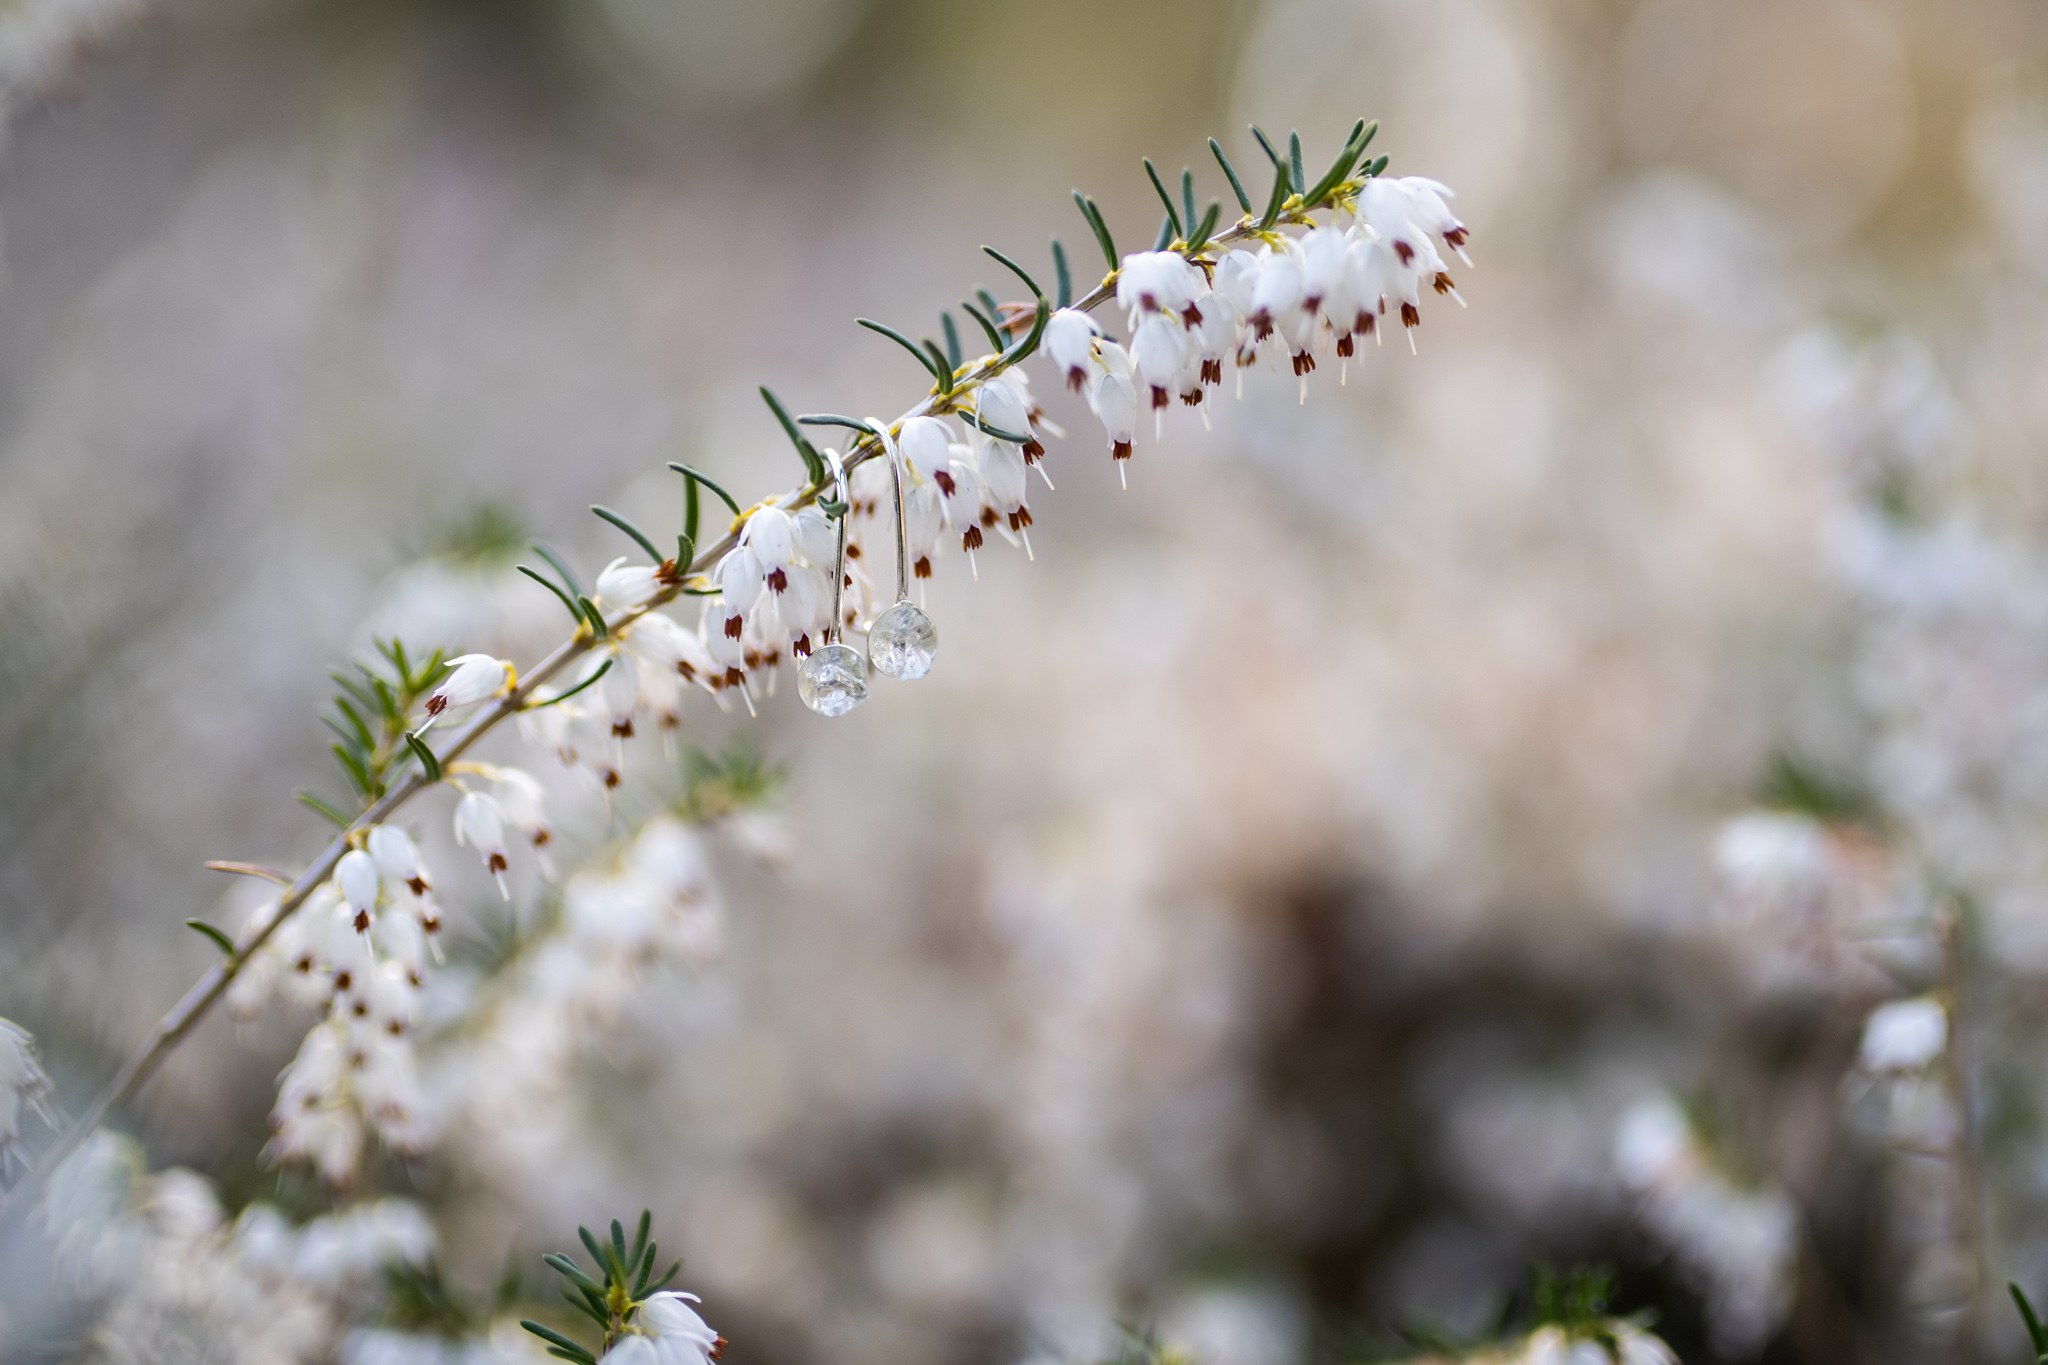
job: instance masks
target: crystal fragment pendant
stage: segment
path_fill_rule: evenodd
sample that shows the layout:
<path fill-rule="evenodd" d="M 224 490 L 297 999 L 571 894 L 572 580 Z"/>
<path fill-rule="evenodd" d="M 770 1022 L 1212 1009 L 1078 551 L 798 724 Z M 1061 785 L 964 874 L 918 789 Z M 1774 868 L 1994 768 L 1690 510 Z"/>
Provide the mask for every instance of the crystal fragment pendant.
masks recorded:
<path fill-rule="evenodd" d="M 936 627 L 927 614 L 907 600 L 900 601 L 875 620 L 869 631 L 869 652 L 872 666 L 883 674 L 902 680 L 914 680 L 926 676 L 932 667 L 937 646 Z"/>
<path fill-rule="evenodd" d="M 858 651 L 847 645 L 835 642 L 816 648 L 805 660 L 798 673 L 798 691 L 803 702 L 813 710 L 828 717 L 844 715 L 867 698 L 867 665 Z"/>

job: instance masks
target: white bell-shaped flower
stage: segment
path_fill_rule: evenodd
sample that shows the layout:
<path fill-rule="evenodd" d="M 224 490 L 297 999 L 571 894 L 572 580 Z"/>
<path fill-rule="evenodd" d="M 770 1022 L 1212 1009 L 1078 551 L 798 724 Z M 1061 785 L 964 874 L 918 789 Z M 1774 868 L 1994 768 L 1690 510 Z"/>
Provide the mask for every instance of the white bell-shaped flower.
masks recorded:
<path fill-rule="evenodd" d="M 639 706 L 640 694 L 638 671 L 631 652 L 617 648 L 611 654 L 608 666 L 597 684 L 596 690 L 610 721 L 611 733 L 615 738 L 626 739 L 634 736 L 633 718 Z"/>
<path fill-rule="evenodd" d="M 1140 322 L 1133 337 L 1130 352 L 1139 383 L 1150 393 L 1150 405 L 1155 411 L 1167 407 L 1172 394 L 1177 391 L 1186 355 L 1184 331 L 1178 323 L 1163 313 L 1152 313 Z"/>
<path fill-rule="evenodd" d="M 763 588 L 763 575 L 758 559 L 750 547 L 742 545 L 736 547 L 720 561 L 716 574 L 725 613 L 721 627 L 728 638 L 738 639 L 744 627 L 744 619 L 754 608 Z"/>
<path fill-rule="evenodd" d="M 367 848 L 388 888 L 406 887 L 414 896 L 423 896 L 429 891 L 429 884 L 420 862 L 416 846 L 405 830 L 396 826 L 386 824 L 374 827 L 368 835 Z"/>
<path fill-rule="evenodd" d="M 449 661 L 450 670 L 427 697 L 425 708 L 429 718 L 437 718 L 450 709 L 459 710 L 497 695 L 507 688 L 511 676 L 509 666 L 503 661 L 485 654 L 468 654 Z"/>
<path fill-rule="evenodd" d="M 950 457 L 951 429 L 943 420 L 926 416 L 909 417 L 902 423 L 897 446 L 911 470 L 923 478 L 931 478 L 935 471 L 944 470 Z M 829 570 L 829 556 L 822 566 Z"/>
<path fill-rule="evenodd" d="M 656 567 L 628 563 L 624 556 L 611 562 L 597 578 L 595 600 L 601 608 L 609 611 L 636 606 L 652 598 L 662 587 Z"/>
<path fill-rule="evenodd" d="M 1055 311 L 1048 320 L 1042 341 L 1042 349 L 1058 370 L 1066 386 L 1073 391 L 1080 393 L 1094 369 L 1094 343 L 1101 329 L 1088 314 L 1077 309 L 1068 308 Z"/>
<path fill-rule="evenodd" d="M 944 521 L 944 507 L 943 498 L 936 483 L 920 480 L 908 493 L 905 512 L 907 553 L 911 557 L 914 577 L 928 580 L 933 574 L 932 558 L 937 552 Z"/>
<path fill-rule="evenodd" d="M 778 507 L 770 505 L 757 508 L 748 517 L 743 535 L 744 544 L 753 552 L 761 572 L 772 579 L 774 572 L 788 565 L 794 552 L 794 527 L 789 514 Z"/>
<path fill-rule="evenodd" d="M 502 896 L 509 901 L 509 891 L 503 878 L 509 862 L 505 846 L 502 814 L 496 802 L 484 793 L 472 791 L 465 794 L 458 803 L 454 815 L 454 832 L 457 840 L 477 850 L 487 869 L 497 881 Z"/>
<path fill-rule="evenodd" d="M 1169 251 L 1151 251 L 1130 254 L 1123 258 L 1117 285 L 1117 303 L 1131 318 L 1131 325 L 1135 328 L 1140 314 L 1166 312 L 1181 315 L 1205 284 L 1200 274 L 1180 253 Z"/>
<path fill-rule="evenodd" d="M 808 564 L 829 574 L 836 554 L 837 527 L 835 521 L 813 506 L 801 509 L 793 518 L 794 539 L 799 552 Z"/>
<path fill-rule="evenodd" d="M 370 853 L 357 849 L 344 854 L 337 865 L 334 881 L 352 912 L 354 927 L 358 933 L 368 930 L 378 900 L 380 881 L 378 864 Z"/>

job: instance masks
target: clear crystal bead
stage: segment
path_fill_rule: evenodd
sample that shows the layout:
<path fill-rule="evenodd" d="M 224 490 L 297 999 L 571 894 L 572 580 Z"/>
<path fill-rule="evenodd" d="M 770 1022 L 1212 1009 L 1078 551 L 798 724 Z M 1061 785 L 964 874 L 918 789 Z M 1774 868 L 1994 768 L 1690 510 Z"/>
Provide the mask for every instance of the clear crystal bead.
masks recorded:
<path fill-rule="evenodd" d="M 835 717 L 845 714 L 867 698 L 867 672 L 865 660 L 858 651 L 842 643 L 830 643 L 816 648 L 804 661 L 798 672 L 798 690 L 803 703 L 821 715 Z"/>
<path fill-rule="evenodd" d="M 927 614 L 908 601 L 900 601 L 875 620 L 869 631 L 869 651 L 873 668 L 896 679 L 913 680 L 926 676 L 932 666 L 937 646 L 936 627 Z"/>

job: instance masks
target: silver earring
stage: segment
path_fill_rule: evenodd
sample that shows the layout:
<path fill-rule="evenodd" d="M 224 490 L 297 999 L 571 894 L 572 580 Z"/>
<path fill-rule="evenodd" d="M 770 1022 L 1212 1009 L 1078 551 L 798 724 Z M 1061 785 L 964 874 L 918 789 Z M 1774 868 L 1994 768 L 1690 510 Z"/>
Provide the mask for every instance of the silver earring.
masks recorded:
<path fill-rule="evenodd" d="M 897 602 L 874 620 L 869 629 L 869 655 L 874 669 L 899 680 L 915 680 L 926 676 L 932 667 L 937 647 L 936 627 L 928 615 L 908 599 L 907 525 L 904 492 L 903 456 L 884 425 L 873 423 L 872 428 L 882 442 L 891 468 L 894 496 L 897 581 Z"/>
<path fill-rule="evenodd" d="M 824 451 L 834 474 L 839 507 L 837 544 L 832 583 L 832 617 L 825 643 L 812 651 L 798 671 L 798 693 L 804 704 L 824 717 L 842 716 L 865 700 L 868 692 L 867 665 L 859 651 L 841 642 L 841 591 L 845 580 L 846 518 L 851 512 L 843 464 L 837 451 Z"/>

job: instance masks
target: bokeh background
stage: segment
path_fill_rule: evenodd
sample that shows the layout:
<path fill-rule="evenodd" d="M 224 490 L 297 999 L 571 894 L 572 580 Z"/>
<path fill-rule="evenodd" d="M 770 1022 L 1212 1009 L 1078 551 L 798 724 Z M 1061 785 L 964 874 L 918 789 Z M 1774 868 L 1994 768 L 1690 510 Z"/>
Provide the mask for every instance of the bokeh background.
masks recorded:
<path fill-rule="evenodd" d="M 183 0 L 10 0 L 0 17 L 8 137 L 0 169 L 0 1012 L 30 1028 L 75 1109 L 209 959 L 183 919 L 227 915 L 204 859 L 303 860 L 323 830 L 289 793 L 324 786 L 323 677 L 382 621 L 422 630 L 415 560 L 503 585 L 503 648 L 534 657 L 555 625 L 539 589 L 465 559 L 491 518 L 516 520 L 593 571 L 618 551 L 586 503 L 673 525 L 682 457 L 750 499 L 799 472 L 753 386 L 805 408 L 895 414 L 922 385 L 858 314 L 921 330 L 991 272 L 986 241 L 1045 271 L 1049 233 L 1092 258 L 1068 191 L 1093 192 L 1130 248 L 1157 223 L 1141 154 L 1225 193 L 1202 139 L 1257 161 L 1245 124 L 1301 129 L 1315 160 L 1366 114 L 1394 170 L 1449 182 L 1478 262 L 1419 332 L 1312 386 L 1261 374 L 1204 429 L 1178 410 L 1119 485 L 1086 409 L 1036 375 L 1064 441 L 1034 502 L 1036 558 L 985 552 L 977 583 L 948 560 L 930 598 L 945 645 L 933 677 L 827 724 L 782 694 L 751 724 L 699 707 L 684 738 L 717 750 L 740 733 L 786 774 L 773 833 L 719 853 L 731 942 L 717 965 L 664 977 L 592 1072 L 575 1148 L 457 1152 L 392 1179 L 435 1211 L 447 1276 L 473 1293 L 585 1222 L 649 1204 L 740 1365 L 964 1365 L 1098 1352 L 1110 1322 L 1150 1324 L 1219 1365 L 1321 1365 L 1402 1349 L 1399 1328 L 1476 1329 L 1524 1286 L 1531 1262 L 1604 1263 L 1689 1360 L 2019 1359 L 1996 1287 L 2047 1267 L 2026 987 L 2048 944 L 2032 844 L 2048 783 L 2040 533 L 2048 513 L 2048 12 L 2029 0 L 1310 0 L 954 5 L 905 0 Z M 1864 1014 L 1926 972 L 1730 919 L 1714 856 L 1721 822 L 1761 800 L 1819 809 L 1878 801 L 1982 902 L 1981 941 L 2005 971 L 1991 1266 L 1973 1311 L 1954 1307 L 1953 1202 L 1856 1125 L 1852 1065 Z M 119 1121 L 151 1159 L 212 1176 L 233 1202 L 280 1188 L 255 1162 L 276 1075 L 299 1031 L 211 1021 Z M 1722 1265 L 1775 1267 L 1752 1292 L 1677 1256 L 1614 1167 L 1617 1123 L 1663 1093 L 1711 1111 L 1715 1156 L 1749 1198 Z M 46 1360 L 84 1350 L 81 1319 L 13 1303 L 9 1348 Z M 452 895 L 459 921 L 495 900 L 479 877 Z M 1922 527 L 1917 558 L 1870 527 Z"/>

